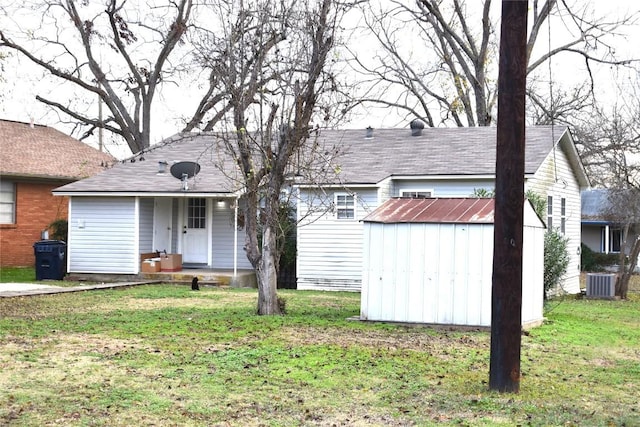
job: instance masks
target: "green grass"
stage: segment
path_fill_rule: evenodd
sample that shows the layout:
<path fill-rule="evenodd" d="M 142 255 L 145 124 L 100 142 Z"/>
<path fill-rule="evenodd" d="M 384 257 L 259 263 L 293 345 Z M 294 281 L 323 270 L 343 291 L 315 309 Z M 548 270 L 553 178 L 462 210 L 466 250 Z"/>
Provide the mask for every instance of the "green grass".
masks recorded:
<path fill-rule="evenodd" d="M 489 332 L 408 327 L 347 321 L 359 313 L 359 294 L 281 291 L 287 302 L 287 316 L 263 317 L 255 315 L 256 291 L 205 287 L 197 293 L 182 285 L 146 285 L 132 288 L 56 295 L 0 299 L 0 425 L 25 426 L 231 425 L 236 426 L 427 425 L 640 426 L 640 300 L 635 293 L 629 301 L 565 300 L 554 305 L 547 322 L 522 337 L 522 383 L 519 395 L 488 392 Z"/>
<path fill-rule="evenodd" d="M 35 272 L 35 268 L 31 267 L 4 267 L 0 269 L 0 283 L 10 283 L 8 282 L 23 283 L 34 282 L 36 278 Z"/>
<path fill-rule="evenodd" d="M 85 285 L 90 284 L 87 282 L 78 282 L 62 280 L 45 280 L 37 281 L 35 269 L 34 267 L 2 267 L 0 270 L 0 283 L 39 283 L 53 286 L 72 287 L 72 286 Z"/>

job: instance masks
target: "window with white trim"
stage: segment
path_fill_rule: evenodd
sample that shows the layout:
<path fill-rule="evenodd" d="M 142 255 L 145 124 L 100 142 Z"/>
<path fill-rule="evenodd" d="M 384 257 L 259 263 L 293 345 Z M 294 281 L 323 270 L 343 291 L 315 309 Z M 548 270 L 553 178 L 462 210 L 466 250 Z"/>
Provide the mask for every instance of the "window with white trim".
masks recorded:
<path fill-rule="evenodd" d="M 612 228 L 602 227 L 601 232 L 602 235 L 601 240 L 601 253 L 619 253 L 621 249 L 622 239 L 622 230 L 619 228 Z M 608 244 L 608 247 L 605 246 Z"/>
<path fill-rule="evenodd" d="M 10 181 L 6 181 L 2 180 L 4 181 L 0 181 L 0 224 L 15 224 L 15 204 L 15 184 Z"/>
<path fill-rule="evenodd" d="M 413 198 L 420 199 L 429 198 L 433 197 L 433 190 L 401 190 L 400 193 L 400 197 L 409 198 Z"/>
<path fill-rule="evenodd" d="M 350 194 L 336 194 L 334 202 L 335 210 L 337 219 L 355 219 L 355 196 Z"/>

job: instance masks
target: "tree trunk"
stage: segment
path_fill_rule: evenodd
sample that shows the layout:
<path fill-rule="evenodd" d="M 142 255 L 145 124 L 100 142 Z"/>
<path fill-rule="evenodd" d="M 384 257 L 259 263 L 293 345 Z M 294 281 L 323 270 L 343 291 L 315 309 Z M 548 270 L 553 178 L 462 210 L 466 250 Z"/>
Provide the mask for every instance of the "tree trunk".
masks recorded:
<path fill-rule="evenodd" d="M 262 248 L 262 255 L 256 272 L 258 284 L 258 304 L 257 311 L 259 315 L 268 315 L 283 314 L 278 302 L 277 289 L 276 250 L 276 243 L 275 234 L 267 222 L 263 233 Z"/>
<path fill-rule="evenodd" d="M 640 237 L 637 237 L 629 252 L 629 265 L 625 268 L 624 262 L 620 262 L 619 278 L 616 285 L 616 294 L 622 299 L 627 299 L 629 281 L 637 265 L 638 256 L 640 255 Z M 621 250 L 621 255 L 624 261 L 624 254 Z"/>

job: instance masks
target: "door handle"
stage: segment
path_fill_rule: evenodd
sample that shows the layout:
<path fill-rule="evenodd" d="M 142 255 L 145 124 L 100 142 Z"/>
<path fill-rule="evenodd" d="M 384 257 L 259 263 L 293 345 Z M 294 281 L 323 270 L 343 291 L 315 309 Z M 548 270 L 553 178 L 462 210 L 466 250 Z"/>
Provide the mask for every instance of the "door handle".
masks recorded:
<path fill-rule="evenodd" d="M 187 232 L 187 226 L 185 226 L 187 225 L 183 226 L 183 234 L 186 234 Z"/>

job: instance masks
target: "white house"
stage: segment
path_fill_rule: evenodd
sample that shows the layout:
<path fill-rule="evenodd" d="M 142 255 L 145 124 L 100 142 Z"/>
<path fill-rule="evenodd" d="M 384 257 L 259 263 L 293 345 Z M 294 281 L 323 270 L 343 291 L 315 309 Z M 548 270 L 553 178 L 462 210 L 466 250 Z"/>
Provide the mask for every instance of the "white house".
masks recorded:
<path fill-rule="evenodd" d="M 211 133 L 177 135 L 140 153 L 95 176 L 57 188 L 53 194 L 69 197 L 68 273 L 139 274 L 140 254 L 158 250 L 182 255 L 184 267 L 219 269 L 251 269 L 243 249 L 245 240 L 241 209 L 243 189 L 237 177 L 237 166 L 224 150 L 221 136 Z M 492 189 L 494 180 L 496 128 L 431 128 L 414 136 L 410 129 L 352 130 L 317 130 L 309 143 L 315 147 L 339 147 L 340 155 L 327 160 L 321 167 L 331 170 L 331 177 L 319 182 L 297 177 L 294 192 L 299 195 L 297 209 L 300 222 L 297 232 L 297 289 L 321 289 L 360 290 L 363 261 L 363 218 L 390 197 L 467 197 L 477 189 Z M 562 229 L 570 240 L 572 261 L 564 286 L 570 292 L 579 292 L 580 191 L 589 185 L 568 129 L 560 127 L 527 127 L 526 174 L 527 187 L 547 197 L 551 203 L 546 221 Z M 183 180 L 170 174 L 173 166 L 186 162 L 198 163 L 200 172 Z"/>
<path fill-rule="evenodd" d="M 366 320 L 489 327 L 491 322 L 492 277 L 494 220 L 494 199 L 482 198 L 437 198 L 425 199 L 395 198 L 387 201 L 364 219 L 364 252 L 360 319 Z M 521 322 L 524 327 L 539 325 L 543 319 L 544 225 L 529 201 L 524 202 L 522 301 Z"/>
<path fill-rule="evenodd" d="M 362 219 L 383 203 L 393 197 L 469 197 L 478 189 L 493 190 L 495 176 L 496 129 L 491 127 L 469 128 L 428 128 L 418 132 L 408 129 L 385 129 L 370 131 L 351 130 L 337 131 L 327 134 L 340 142 L 345 153 L 340 159 L 336 168 L 340 172 L 334 181 L 317 184 L 299 183 L 300 197 L 297 214 L 301 220 L 297 235 L 297 289 L 336 290 L 360 291 L 362 284 L 364 234 Z M 589 182 L 567 127 L 536 126 L 526 128 L 525 187 L 546 198 L 548 202 L 548 211 L 544 219 L 548 227 L 558 228 L 569 240 L 570 265 L 562 286 L 565 292 L 579 293 L 580 251 L 580 191 L 588 187 Z M 329 212 L 323 206 L 331 206 Z"/>
<path fill-rule="evenodd" d="M 184 267 L 236 270 L 252 268 L 243 250 L 245 235 L 238 209 L 242 191 L 234 182 L 235 166 L 220 154 L 217 137 L 212 134 L 186 134 L 176 136 L 117 164 L 112 168 L 90 178 L 57 188 L 53 194 L 69 196 L 69 214 L 67 272 L 72 273 L 134 274 L 140 273 L 140 254 L 154 251 L 181 254 Z M 199 173 L 185 180 L 172 176 L 172 166 L 192 162 L 199 164 Z"/>

